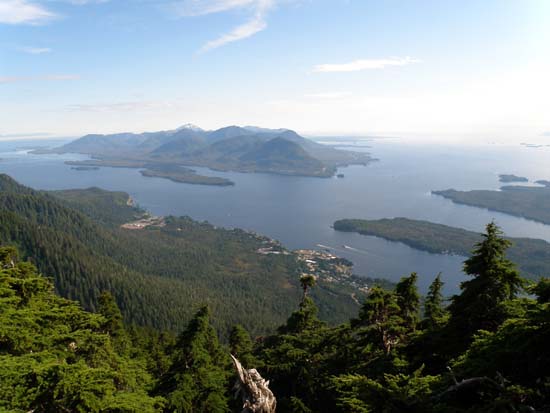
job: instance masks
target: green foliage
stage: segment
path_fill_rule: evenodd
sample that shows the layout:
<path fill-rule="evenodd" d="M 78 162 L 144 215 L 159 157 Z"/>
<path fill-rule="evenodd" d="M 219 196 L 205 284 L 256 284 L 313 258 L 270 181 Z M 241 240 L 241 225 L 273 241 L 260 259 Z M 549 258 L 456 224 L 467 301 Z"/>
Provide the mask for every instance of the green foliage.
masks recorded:
<path fill-rule="evenodd" d="M 112 294 L 127 323 L 178 331 L 184 328 L 193 315 L 192 309 L 207 301 L 216 315 L 212 321 L 225 338 L 231 327 L 239 322 L 255 335 L 271 332 L 287 318 L 300 294 L 298 265 L 293 255 L 263 255 L 256 253 L 266 239 L 240 229 L 226 230 L 185 218 L 167 217 L 165 226 L 132 231 L 120 228 L 119 223 L 144 212 L 127 204 L 128 194 L 96 189 L 57 191 L 52 194 L 32 190 L 20 185 L 5 175 L 0 175 L 0 242 L 17 245 L 23 256 L 35 262 L 41 272 L 52 276 L 56 290 L 64 297 L 78 300 L 87 309 L 97 311 L 100 292 L 107 291 Z M 315 293 L 322 318 L 334 323 L 344 321 L 355 313 L 358 307 L 347 290 L 332 285 Z"/>
<path fill-rule="evenodd" d="M 229 359 L 227 354 L 220 345 L 215 330 L 211 325 L 208 307 L 204 307 L 199 310 L 186 329 L 178 338 L 172 359 L 172 363 L 167 373 L 162 377 L 157 392 L 165 396 L 167 400 L 167 409 L 172 412 L 192 412 L 196 411 L 217 413 L 227 412 L 228 406 L 228 400 L 226 396 L 229 374 Z"/>
<path fill-rule="evenodd" d="M 384 351 L 385 354 L 389 354 L 394 347 L 402 341 L 406 331 L 407 325 L 407 321 L 403 319 L 403 312 L 398 303 L 398 297 L 394 292 L 375 287 L 373 287 L 367 299 L 361 308 L 358 319 L 354 324 L 355 327 L 360 327 L 359 333 L 364 337 L 367 343 L 373 345 L 376 349 Z"/>
<path fill-rule="evenodd" d="M 550 199 L 550 187 L 546 186 L 542 187 L 516 186 L 503 186 L 499 191 L 492 190 L 457 191 L 452 189 L 441 191 L 434 191 L 433 193 L 449 199 L 456 203 L 480 207 L 534 220 L 548 224 L 550 223 L 550 212 L 548 208 L 548 203 Z"/>
<path fill-rule="evenodd" d="M 427 221 L 404 218 L 373 220 L 351 219 L 338 220 L 334 224 L 335 229 L 341 231 L 352 232 L 379 237 L 396 242 L 401 242 L 413 248 L 437 254 L 454 254 L 469 257 L 474 246 L 483 238 L 480 233 Z M 541 276 L 550 276 L 550 243 L 541 239 L 521 238 L 508 238 L 506 238 L 513 243 L 507 253 L 510 259 L 515 262 L 521 272 L 526 278 L 537 279 Z"/>
<path fill-rule="evenodd" d="M 403 277 L 395 288 L 395 293 L 397 297 L 397 303 L 401 311 L 401 316 L 405 322 L 408 329 L 414 330 L 419 321 L 420 296 L 416 285 L 418 277 L 416 273 L 412 273 L 409 277 Z"/>
<path fill-rule="evenodd" d="M 550 301 L 550 279 L 541 279 L 531 290 L 537 297 L 538 301 L 541 303 L 549 303 Z"/>
<path fill-rule="evenodd" d="M 310 274 L 305 274 L 300 277 L 300 284 L 303 290 L 303 298 L 302 298 L 304 301 L 308 293 L 308 290 L 316 285 L 316 277 Z"/>
<path fill-rule="evenodd" d="M 433 376 L 422 376 L 420 369 L 409 375 L 400 374 L 396 375 L 387 374 L 380 380 L 371 379 L 365 376 L 349 374 L 338 376 L 333 379 L 333 388 L 336 395 L 339 412 L 368 413 L 374 412 L 381 413 L 414 412 L 421 413 L 433 411 L 430 400 L 434 388 L 438 383 L 438 378 Z"/>
<path fill-rule="evenodd" d="M 443 303 L 441 278 L 434 279 L 425 301 L 425 319 L 419 323 L 419 299 L 415 273 L 403 278 L 393 290 L 371 287 L 356 319 L 334 327 L 320 320 L 317 303 L 336 303 L 327 297 L 335 292 L 321 283 L 313 290 L 313 279 L 300 279 L 292 256 L 259 256 L 255 251 L 261 243 L 257 236 L 238 230 L 221 230 L 183 218 L 167 218 L 166 227 L 126 232 L 111 223 L 96 224 L 89 217 L 54 198 L 16 185 L 8 179 L 0 179 L 0 187 L 10 190 L 0 192 L 0 239 L 14 240 L 26 258 L 30 251 L 37 265 L 53 275 L 59 293 L 78 296 L 98 313 L 85 312 L 77 303 L 55 295 L 53 282 L 39 275 L 35 265 L 20 260 L 16 247 L 0 247 L 0 410 L 16 412 L 216 412 L 241 411 L 229 399 L 234 376 L 228 354 L 233 352 L 247 368 L 257 368 L 276 396 L 278 413 L 389 412 L 545 412 L 550 406 L 550 282 L 544 278 L 528 289 L 532 296 L 516 297 L 524 284 L 506 254 L 509 243 L 494 224 L 489 224 L 485 235 L 463 267 L 473 278 L 463 283 L 461 293 L 453 298 L 448 315 Z M 183 325 L 179 337 L 140 324 L 163 325 Z M 210 304 L 216 317 L 211 318 L 209 307 L 203 306 L 189 321 L 185 318 L 201 299 Z M 245 326 L 253 325 L 253 336 L 278 324 L 277 332 L 252 340 Z M 216 330 L 227 333 L 232 322 L 228 349 L 220 344 Z M 286 317 L 298 302 L 298 309 Z"/>
<path fill-rule="evenodd" d="M 46 193 L 63 201 L 69 207 L 80 211 L 84 213 L 95 221 L 108 226 L 117 226 L 136 219 L 145 215 L 145 211 L 138 207 L 134 206 L 128 194 L 124 192 L 109 191 L 94 187 L 85 189 L 75 189 L 52 191 Z"/>
<path fill-rule="evenodd" d="M 493 331 L 504 321 L 505 316 L 502 303 L 515 297 L 522 287 L 523 282 L 513 263 L 506 258 L 505 253 L 510 244 L 508 240 L 501 238 L 502 232 L 493 222 L 487 225 L 487 232 L 483 235 L 484 239 L 477 244 L 472 256 L 464 262 L 464 271 L 474 278 L 461 284 L 462 294 L 453 297 L 449 310 L 451 314 L 451 326 L 460 337 L 462 342 L 467 342 L 474 333 L 481 329 Z"/>
<path fill-rule="evenodd" d="M 235 325 L 231 331 L 229 338 L 230 353 L 238 359 L 245 368 L 257 368 L 260 362 L 253 356 L 254 344 L 251 339 L 249 334 L 244 327 L 240 325 Z"/>
<path fill-rule="evenodd" d="M 150 397 L 147 392 L 153 381 L 141 359 L 128 359 L 115 351 L 111 338 L 101 329 L 106 323 L 105 317 L 84 312 L 76 303 L 55 296 L 50 281 L 40 276 L 31 264 L 16 262 L 14 248 L 0 248 L 0 261 L 3 268 L 0 272 L 0 410 L 47 412 L 56 411 L 93 412 L 132 412 L 136 411 L 151 412 L 159 411 L 163 399 Z"/>
<path fill-rule="evenodd" d="M 447 312 L 443 306 L 443 300 L 442 289 L 444 284 L 441 280 L 441 274 L 438 274 L 434 280 L 430 285 L 424 304 L 424 311 L 425 325 L 429 328 L 433 329 L 443 324 L 447 318 Z"/>

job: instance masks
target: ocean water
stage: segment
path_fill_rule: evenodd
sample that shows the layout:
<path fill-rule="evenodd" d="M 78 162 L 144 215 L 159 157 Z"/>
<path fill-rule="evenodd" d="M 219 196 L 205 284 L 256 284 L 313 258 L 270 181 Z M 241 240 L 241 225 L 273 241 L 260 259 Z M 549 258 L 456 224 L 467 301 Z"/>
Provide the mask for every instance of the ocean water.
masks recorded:
<path fill-rule="evenodd" d="M 321 245 L 328 246 L 337 254 L 353 261 L 357 275 L 387 278 L 395 280 L 414 271 L 419 274 L 419 288 L 424 291 L 438 272 L 442 272 L 447 294 L 457 293 L 460 282 L 466 278 L 461 270 L 464 257 L 425 253 L 400 244 L 373 237 L 334 231 L 331 226 L 335 220 L 343 218 L 361 218 L 370 219 L 400 217 L 427 220 L 481 232 L 485 224 L 494 219 L 509 236 L 522 236 L 550 240 L 550 226 L 503 214 L 461 205 L 431 194 L 432 190 L 453 188 L 462 189 L 499 189 L 498 174 L 512 173 L 532 179 L 550 179 L 550 148 L 530 148 L 518 145 L 480 145 L 406 144 L 398 140 L 373 140 L 361 143 L 356 150 L 370 151 L 379 161 L 368 165 L 341 168 L 344 178 L 314 178 L 228 172 L 214 172 L 204 168 L 194 168 L 206 175 L 222 176 L 233 180 L 237 185 L 230 187 L 213 187 L 175 183 L 164 179 L 142 177 L 137 169 L 103 168 L 93 171 L 77 171 L 64 164 L 65 160 L 87 158 L 81 155 L 31 155 L 27 147 L 58 144 L 55 142 L 0 142 L 0 172 L 9 174 L 21 183 L 39 189 L 85 188 L 95 186 L 110 190 L 125 190 L 143 207 L 158 215 L 186 215 L 198 220 L 206 220 L 217 226 L 245 228 L 278 239 L 288 248 L 317 248 Z"/>

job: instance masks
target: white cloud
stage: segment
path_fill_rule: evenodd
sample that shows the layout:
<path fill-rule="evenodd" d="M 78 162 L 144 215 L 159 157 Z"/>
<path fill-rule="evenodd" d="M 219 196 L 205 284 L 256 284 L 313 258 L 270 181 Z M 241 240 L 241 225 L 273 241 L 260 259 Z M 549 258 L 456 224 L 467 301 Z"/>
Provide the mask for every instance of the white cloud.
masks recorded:
<path fill-rule="evenodd" d="M 40 5 L 30 2 L 27 0 L 0 0 L 0 23 L 9 24 L 37 24 L 45 22 L 55 17 L 55 14 L 49 11 Z"/>
<path fill-rule="evenodd" d="M 52 49 L 48 48 L 32 47 L 23 47 L 19 49 L 20 51 L 31 54 L 43 54 L 52 52 Z"/>
<path fill-rule="evenodd" d="M 16 83 L 20 82 L 41 81 L 58 81 L 77 80 L 81 77 L 77 75 L 65 74 L 53 74 L 55 75 L 31 76 L 10 76 L 0 77 L 0 84 Z"/>
<path fill-rule="evenodd" d="M 257 33 L 266 29 L 267 25 L 266 17 L 268 13 L 275 4 L 277 0 L 185 0 L 171 4 L 172 8 L 178 15 L 186 17 L 193 16 L 199 16 L 241 9 L 247 9 L 251 11 L 252 15 L 249 20 L 235 27 L 231 30 L 204 44 L 198 52 L 205 52 L 220 47 L 224 45 L 250 37 Z"/>
<path fill-rule="evenodd" d="M 198 16 L 222 12 L 234 9 L 250 6 L 254 6 L 259 0 L 185 0 L 183 1 L 172 3 L 172 9 L 182 16 Z"/>
<path fill-rule="evenodd" d="M 336 64 L 324 64 L 316 65 L 313 69 L 314 72 L 320 72 L 324 73 L 335 72 L 353 72 L 366 70 L 381 69 L 392 66 L 404 66 L 422 62 L 418 59 L 407 57 L 402 58 L 398 57 L 390 57 L 392 58 L 374 59 L 361 59 L 346 63 Z"/>

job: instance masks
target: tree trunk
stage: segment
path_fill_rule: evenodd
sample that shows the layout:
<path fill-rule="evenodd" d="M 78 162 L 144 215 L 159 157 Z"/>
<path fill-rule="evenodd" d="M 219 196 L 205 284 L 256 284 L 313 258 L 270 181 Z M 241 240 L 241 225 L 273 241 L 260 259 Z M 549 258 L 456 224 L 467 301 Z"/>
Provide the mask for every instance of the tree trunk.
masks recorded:
<path fill-rule="evenodd" d="M 238 380 L 235 385 L 236 391 L 236 396 L 241 396 L 243 403 L 243 408 L 242 413 L 275 413 L 276 409 L 276 398 L 268 387 L 270 382 L 263 379 L 256 369 L 246 370 L 232 354 L 231 356 L 233 363 L 238 375 Z"/>

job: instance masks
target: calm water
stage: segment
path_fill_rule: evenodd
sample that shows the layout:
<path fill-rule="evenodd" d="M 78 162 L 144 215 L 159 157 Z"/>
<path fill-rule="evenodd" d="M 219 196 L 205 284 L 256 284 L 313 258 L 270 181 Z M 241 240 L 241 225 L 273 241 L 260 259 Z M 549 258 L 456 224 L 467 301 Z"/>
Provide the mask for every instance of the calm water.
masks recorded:
<path fill-rule="evenodd" d="M 279 176 L 266 174 L 216 173 L 198 168 L 201 172 L 229 178 L 237 184 L 233 187 L 213 187 L 179 184 L 163 179 L 142 177 L 136 169 L 103 168 L 96 171 L 75 171 L 63 163 L 66 159 L 82 159 L 77 155 L 29 155 L 23 148 L 32 144 L 28 142 L 0 142 L 0 171 L 9 174 L 23 184 L 39 189 L 59 189 L 96 186 L 106 189 L 126 191 L 142 206 L 159 215 L 188 215 L 198 220 L 207 220 L 215 225 L 250 229 L 280 240 L 289 248 L 314 248 L 319 244 L 330 246 L 339 255 L 353 260 L 357 274 L 396 280 L 412 271 L 419 272 L 420 287 L 424 292 L 436 273 L 442 270 L 448 293 L 453 293 L 464 276 L 461 271 L 463 257 L 430 254 L 414 250 L 404 245 L 375 238 L 333 231 L 331 224 L 339 218 L 365 218 L 370 219 L 400 216 L 427 220 L 478 231 L 493 218 L 511 236 L 525 236 L 550 240 L 550 226 L 481 209 L 456 205 L 447 200 L 430 194 L 430 190 L 451 188 L 462 189 L 499 189 L 498 173 L 513 173 L 535 179 L 550 179 L 550 148 L 533 149 L 519 146 L 480 146 L 406 145 L 398 141 L 371 141 L 368 151 L 381 160 L 366 167 L 354 166 L 340 169 L 345 179 L 327 179 Z"/>

